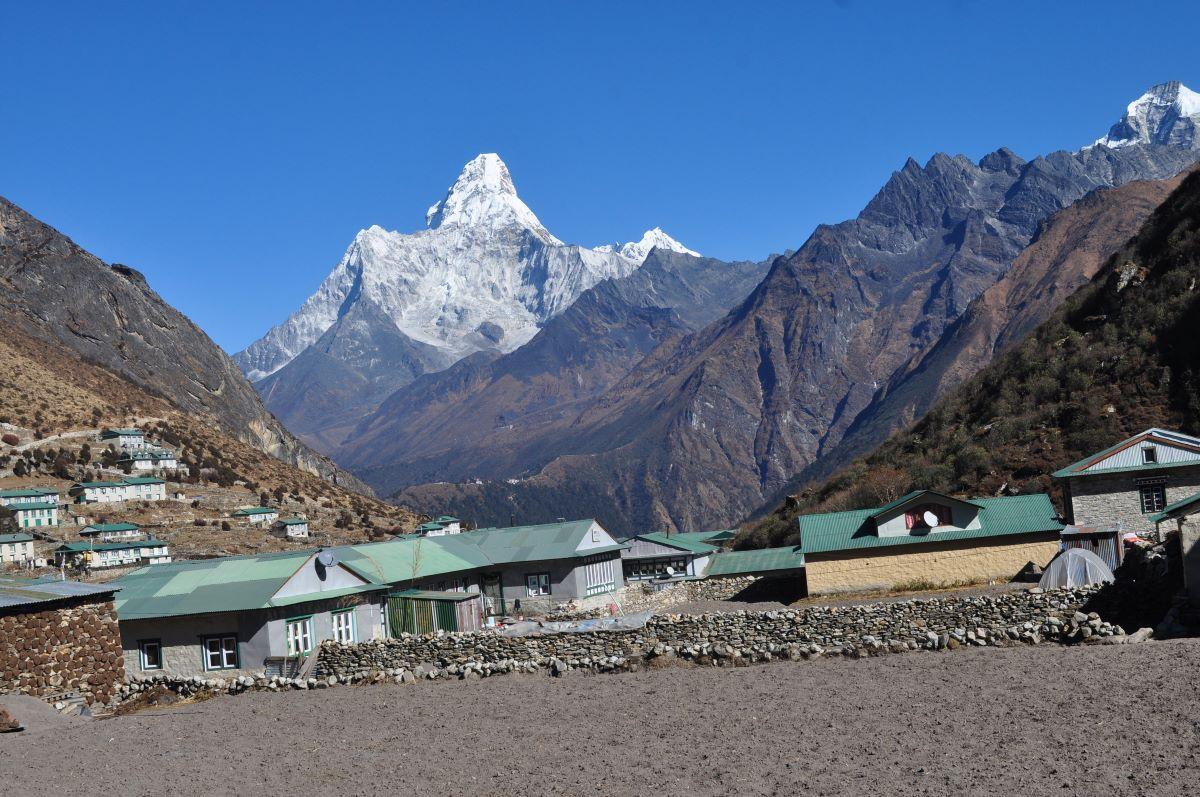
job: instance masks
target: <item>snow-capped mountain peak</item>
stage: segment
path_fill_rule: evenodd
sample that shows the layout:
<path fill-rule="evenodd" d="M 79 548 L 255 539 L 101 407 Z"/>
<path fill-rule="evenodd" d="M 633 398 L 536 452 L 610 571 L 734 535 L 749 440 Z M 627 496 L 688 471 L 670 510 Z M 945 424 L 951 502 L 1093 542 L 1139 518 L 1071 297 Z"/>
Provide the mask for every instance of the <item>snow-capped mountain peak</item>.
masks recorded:
<path fill-rule="evenodd" d="M 1125 114 L 1110 130 L 1107 135 L 1097 140 L 1096 145 L 1117 148 L 1139 144 L 1169 145 L 1191 149 L 1200 149 L 1200 95 L 1177 81 L 1170 81 L 1152 87 L 1128 106 Z"/>
<path fill-rule="evenodd" d="M 620 244 L 608 244 L 595 247 L 594 251 L 605 253 L 615 252 L 641 265 L 654 247 L 692 256 L 701 257 L 699 253 L 688 248 L 666 233 L 658 226 L 645 232 L 639 241 Z"/>
<path fill-rule="evenodd" d="M 507 226 L 515 223 L 533 232 L 547 244 L 562 245 L 561 241 L 550 234 L 537 217 L 519 197 L 507 166 L 496 153 L 483 153 L 468 162 L 443 199 L 429 208 L 426 218 L 427 225 L 432 229 L 456 226 L 486 227 Z"/>

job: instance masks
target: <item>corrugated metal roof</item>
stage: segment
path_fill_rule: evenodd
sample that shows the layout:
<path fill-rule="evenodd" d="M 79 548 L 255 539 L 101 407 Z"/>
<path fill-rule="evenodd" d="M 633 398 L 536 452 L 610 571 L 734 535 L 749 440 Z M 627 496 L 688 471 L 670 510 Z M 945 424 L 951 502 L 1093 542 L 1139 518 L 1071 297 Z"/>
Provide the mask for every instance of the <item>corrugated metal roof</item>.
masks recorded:
<path fill-rule="evenodd" d="M 259 506 L 261 507 L 244 508 L 236 510 L 230 514 L 232 516 L 248 516 L 266 514 L 278 514 L 278 510 L 272 508 Z"/>
<path fill-rule="evenodd" d="M 14 512 L 18 512 L 30 510 L 35 510 L 54 509 L 58 508 L 59 504 L 50 502 L 32 502 L 28 503 L 19 503 L 10 505 L 6 508 Z"/>
<path fill-rule="evenodd" d="M 798 546 L 785 547 L 716 553 L 711 556 L 705 573 L 707 577 L 720 576 L 749 575 L 784 570 L 791 570 L 805 567 L 805 556 Z"/>
<path fill-rule="evenodd" d="M 79 582 L 48 579 L 27 579 L 0 575 L 0 609 L 14 607 L 33 606 L 78 597 L 111 595 L 121 588 L 112 584 L 87 584 Z"/>
<path fill-rule="evenodd" d="M 59 491 L 53 488 L 34 487 L 0 491 L 0 499 L 7 498 L 29 497 L 49 495 L 53 494 L 57 495 Z"/>
<path fill-rule="evenodd" d="M 1093 470 L 1087 470 L 1088 467 L 1125 448 L 1145 439 L 1153 439 L 1166 445 L 1179 444 L 1200 444 L 1200 439 L 1177 432 L 1154 427 L 1125 439 L 1099 452 L 1092 454 L 1053 473 L 1052 476 L 1058 478 L 1107 474 L 1197 465 L 1195 460 L 1176 462 L 1162 462 Z"/>
<path fill-rule="evenodd" d="M 159 547 L 169 545 L 165 541 L 154 539 L 145 539 L 147 540 L 104 543 L 94 543 L 90 541 L 66 543 L 57 547 L 56 552 L 76 553 L 90 551 L 123 550 L 146 547 Z"/>
<path fill-rule="evenodd" d="M 980 528 L 930 532 L 919 535 L 877 536 L 872 518 L 879 510 L 869 509 L 802 515 L 797 519 L 801 536 L 800 549 L 808 554 L 961 540 L 1046 532 L 1059 532 L 1063 528 L 1048 497 L 1044 493 L 1008 497 L 973 499 L 969 502 L 980 507 L 979 514 Z"/>
<path fill-rule="evenodd" d="M 134 523 L 124 522 L 110 523 L 90 524 L 80 531 L 81 536 L 87 536 L 91 534 L 121 531 L 135 531 L 140 529 L 140 526 Z"/>
<path fill-rule="evenodd" d="M 495 564 L 572 558 L 618 550 L 623 546 L 617 545 L 578 551 L 579 547 L 595 521 L 590 519 L 505 528 L 488 528 L 446 536 L 474 544 Z"/>
<path fill-rule="evenodd" d="M 688 533 L 666 534 L 662 532 L 654 532 L 637 536 L 635 539 L 639 539 L 670 547 L 687 552 L 700 554 L 713 552 L 721 550 L 720 548 L 695 538 L 694 533 Z"/>
<path fill-rule="evenodd" d="M 123 480 L 123 483 L 129 485 L 156 484 L 164 484 L 166 483 L 164 479 L 153 477 L 131 477 Z"/>
<path fill-rule="evenodd" d="M 0 543 L 9 543 L 33 541 L 34 537 L 28 534 L 20 533 L 12 533 L 8 534 L 0 534 Z"/>

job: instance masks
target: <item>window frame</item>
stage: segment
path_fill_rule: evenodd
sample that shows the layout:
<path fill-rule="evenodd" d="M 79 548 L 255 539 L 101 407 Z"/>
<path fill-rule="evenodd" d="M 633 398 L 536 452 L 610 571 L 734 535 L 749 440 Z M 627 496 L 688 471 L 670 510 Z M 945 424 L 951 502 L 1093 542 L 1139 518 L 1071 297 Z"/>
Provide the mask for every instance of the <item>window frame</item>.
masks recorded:
<path fill-rule="evenodd" d="M 142 671 L 161 671 L 164 667 L 161 639 L 157 638 L 154 639 L 144 639 L 138 641 L 139 666 Z M 151 646 L 156 647 L 158 664 L 155 666 L 147 666 L 146 647 Z"/>
<path fill-rule="evenodd" d="M 530 598 L 547 597 L 551 595 L 552 589 L 550 576 L 550 572 L 525 573 L 526 598 Z M 531 587 L 531 579 L 534 580 L 535 587 Z"/>
<path fill-rule="evenodd" d="M 1160 483 L 1158 484 L 1146 484 L 1138 485 L 1139 495 L 1139 502 L 1142 515 L 1161 512 L 1166 506 L 1166 484 Z"/>
<path fill-rule="evenodd" d="M 313 643 L 313 630 L 312 615 L 304 615 L 285 619 L 285 641 L 287 645 L 287 656 L 306 656 L 311 654 L 314 648 Z M 293 625 L 303 623 L 306 633 L 308 647 L 305 651 L 298 648 L 293 652 L 292 637 L 290 630 Z"/>
<path fill-rule="evenodd" d="M 204 670 L 210 672 L 238 669 L 240 668 L 240 645 L 236 634 L 229 633 L 206 635 L 201 638 L 201 645 Z M 215 653 L 219 656 L 219 665 L 213 666 L 211 657 L 214 653 L 210 648 L 210 642 L 218 642 L 218 649 Z M 232 664 L 229 663 L 229 655 L 232 655 Z M 232 646 L 227 646 L 227 642 L 232 642 Z"/>
<path fill-rule="evenodd" d="M 1142 458 L 1142 464 L 1159 464 L 1157 457 L 1157 449 L 1152 446 L 1141 448 Z"/>
<path fill-rule="evenodd" d="M 355 644 L 358 642 L 357 633 L 357 624 L 354 607 L 346 609 L 330 611 L 331 623 L 331 632 L 333 641 L 345 644 Z M 349 632 L 349 639 L 343 639 L 339 638 L 339 619 L 343 617 L 349 619 L 344 628 Z"/>

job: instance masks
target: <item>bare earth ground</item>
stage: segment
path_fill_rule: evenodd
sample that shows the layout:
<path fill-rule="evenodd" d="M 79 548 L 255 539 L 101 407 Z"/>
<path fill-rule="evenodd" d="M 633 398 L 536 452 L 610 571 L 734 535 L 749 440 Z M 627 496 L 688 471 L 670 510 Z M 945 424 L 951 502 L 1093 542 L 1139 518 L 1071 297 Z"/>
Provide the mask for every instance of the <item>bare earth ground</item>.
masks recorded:
<path fill-rule="evenodd" d="M 371 686 L 279 694 L 251 693 L 128 716 L 0 736 L 0 777 L 6 794 L 172 795 L 176 794 L 649 795 L 909 795 L 1172 795 L 1195 794 L 1200 775 L 1200 639 L 1121 646 L 1012 648 L 902 654 L 861 661 L 834 659 L 727 669 L 664 669 L 619 675 L 501 676 L 477 682 Z"/>

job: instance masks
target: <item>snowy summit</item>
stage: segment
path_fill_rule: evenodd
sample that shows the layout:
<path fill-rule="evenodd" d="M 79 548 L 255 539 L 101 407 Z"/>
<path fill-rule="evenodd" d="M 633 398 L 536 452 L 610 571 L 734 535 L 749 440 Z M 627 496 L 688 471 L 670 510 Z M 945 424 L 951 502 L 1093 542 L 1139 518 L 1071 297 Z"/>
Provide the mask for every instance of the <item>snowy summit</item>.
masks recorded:
<path fill-rule="evenodd" d="M 550 233 L 519 196 L 509 170 L 498 155 L 486 152 L 468 162 L 443 198 L 428 209 L 426 229 L 406 234 L 372 226 L 359 232 L 331 273 L 295 313 L 233 358 L 253 382 L 279 371 L 344 318 L 369 319 L 372 329 L 359 330 L 364 340 L 374 332 L 408 341 L 423 357 L 444 367 L 462 357 L 486 349 L 508 352 L 528 341 L 546 321 L 569 307 L 581 293 L 604 279 L 624 277 L 636 270 L 654 246 L 696 255 L 656 227 L 645 234 L 641 241 L 594 249 L 564 243 Z"/>
<path fill-rule="evenodd" d="M 1170 81 L 1151 88 L 1128 106 L 1125 115 L 1112 127 L 1107 135 L 1097 140 L 1094 146 L 1105 146 L 1113 149 L 1138 144 L 1152 144 L 1200 150 L 1200 95 L 1177 81 Z"/>

